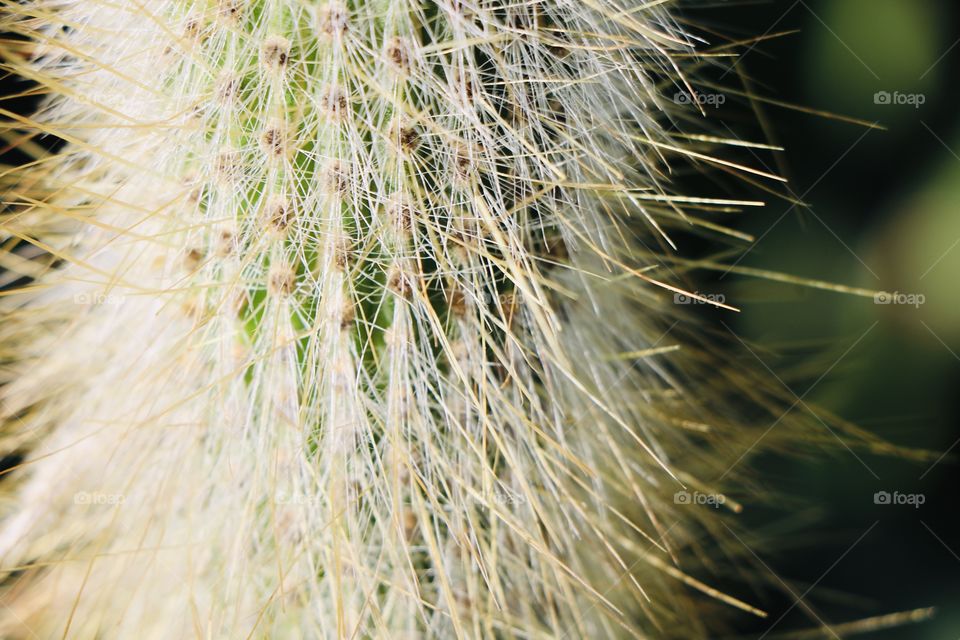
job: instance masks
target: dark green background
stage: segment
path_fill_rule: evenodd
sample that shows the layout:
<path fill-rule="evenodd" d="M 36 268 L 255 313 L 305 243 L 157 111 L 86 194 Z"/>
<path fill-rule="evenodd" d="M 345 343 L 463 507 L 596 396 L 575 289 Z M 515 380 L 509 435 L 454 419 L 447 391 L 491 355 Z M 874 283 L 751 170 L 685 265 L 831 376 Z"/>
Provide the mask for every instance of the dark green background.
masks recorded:
<path fill-rule="evenodd" d="M 801 498 L 780 510 L 744 514 L 761 526 L 785 526 L 784 545 L 761 554 L 798 596 L 817 583 L 803 598 L 828 625 L 919 607 L 936 606 L 939 612 L 930 622 L 864 635 L 869 638 L 960 639 L 960 524 L 955 516 L 960 476 L 954 455 L 959 454 L 960 336 L 960 4 L 952 0 L 775 0 L 768 2 L 688 2 L 690 22 L 736 38 L 796 31 L 758 44 L 727 74 L 731 62 L 719 62 L 709 76 L 741 89 L 737 69 L 752 78 L 755 92 L 779 100 L 882 124 L 885 132 L 776 107 L 763 108 L 776 143 L 787 148 L 780 156 L 791 192 L 811 206 L 807 210 L 757 192 L 769 205 L 744 217 L 738 228 L 752 232 L 759 240 L 741 245 L 742 265 L 879 290 L 925 295 L 923 306 L 877 305 L 873 300 L 730 276 L 704 281 L 700 289 L 722 292 L 743 312 L 704 311 L 708 321 L 724 323 L 756 352 L 809 405 L 819 405 L 897 444 L 951 453 L 936 464 L 851 452 L 838 445 L 836 454 L 795 461 L 769 458 L 758 460 L 766 488 Z M 770 630 L 771 621 L 742 621 L 740 632 L 752 638 L 817 626 L 798 605 Z M 709 114 L 724 128 L 762 134 L 746 122 L 741 104 Z M 922 493 L 927 501 L 919 508 L 873 504 L 874 492 Z M 877 91 L 925 95 L 923 106 L 875 104 Z M 768 592 L 761 597 L 773 621 L 796 602 L 793 596 Z M 774 155 L 743 156 L 753 166 L 778 170 Z M 733 591 L 748 598 L 755 595 L 732 586 Z M 831 372 L 815 385 L 820 371 Z"/>

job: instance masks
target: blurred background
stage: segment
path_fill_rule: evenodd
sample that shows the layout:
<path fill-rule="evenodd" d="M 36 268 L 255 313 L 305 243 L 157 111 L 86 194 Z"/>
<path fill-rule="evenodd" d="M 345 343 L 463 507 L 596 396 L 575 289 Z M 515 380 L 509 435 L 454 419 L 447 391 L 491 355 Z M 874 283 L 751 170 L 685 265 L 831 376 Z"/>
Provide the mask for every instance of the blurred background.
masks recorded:
<path fill-rule="evenodd" d="M 786 187 L 771 186 L 784 198 L 741 183 L 724 195 L 743 199 L 745 191 L 769 204 L 742 217 L 735 226 L 756 238 L 738 245 L 727 263 L 896 294 L 879 300 L 724 273 L 697 272 L 699 290 L 722 294 L 741 314 L 699 309 L 705 320 L 741 342 L 800 399 L 793 411 L 816 405 L 899 445 L 938 452 L 925 462 L 838 447 L 831 457 L 761 458 L 756 462 L 768 490 L 791 498 L 770 509 L 747 510 L 742 516 L 755 527 L 774 529 L 781 546 L 760 553 L 788 588 L 746 594 L 741 583 L 721 586 L 771 612 L 767 620 L 738 617 L 734 638 L 850 637 L 847 622 L 923 607 L 937 607 L 936 615 L 920 623 L 862 634 L 873 639 L 960 640 L 960 518 L 954 518 L 960 479 L 960 239 L 960 4 L 953 0 L 687 0 L 684 15 L 704 38 L 718 47 L 739 38 L 737 58 L 715 58 L 705 77 L 716 86 L 702 89 L 713 96 L 747 88 L 773 102 L 801 106 L 801 110 L 755 101 L 755 114 L 734 93 L 724 105 L 708 104 L 710 127 L 717 135 L 748 137 L 784 147 L 785 153 L 743 152 L 742 162 L 790 178 Z M 36 99 L 28 95 L 2 102 L 7 110 L 28 113 Z M 692 237 L 679 250 L 707 257 L 715 247 Z M 29 88 L 5 77 L 4 95 Z M 4 163 L 23 161 L 16 149 L 3 149 Z M 794 631 L 818 626 L 818 617 L 827 627 L 806 636 Z M 702 192 L 716 193 L 718 184 L 694 176 L 710 186 Z"/>
<path fill-rule="evenodd" d="M 708 76 L 719 88 L 703 87 L 705 94 L 746 87 L 771 100 L 878 124 L 883 130 L 769 104 L 757 105 L 764 126 L 752 128 L 753 137 L 785 147 L 784 154 L 745 154 L 743 163 L 789 177 L 785 193 L 805 207 L 757 190 L 767 207 L 750 212 L 737 226 L 757 239 L 741 245 L 729 263 L 897 294 L 877 300 L 721 273 L 696 280 L 703 291 L 722 292 L 742 313 L 703 312 L 746 344 L 802 400 L 792 411 L 817 405 L 898 445 L 937 451 L 931 460 L 920 462 L 839 447 L 829 459 L 759 459 L 767 488 L 796 498 L 774 513 L 745 513 L 760 526 L 782 526 L 783 546 L 760 554 L 794 592 L 765 595 L 769 620 L 743 620 L 742 637 L 794 637 L 787 631 L 818 626 L 808 607 L 833 630 L 807 637 L 848 637 L 844 622 L 922 607 L 938 607 L 929 621 L 862 635 L 876 639 L 955 640 L 960 638 L 960 518 L 955 517 L 960 479 L 956 457 L 960 452 L 960 67 L 960 4 L 953 0 L 778 0 L 763 2 L 690 3 L 686 16 L 702 31 L 743 39 L 737 58 L 717 61 Z M 729 134 L 752 130 L 741 101 L 708 114 Z M 704 35 L 712 44 L 723 45 L 723 38 Z"/>

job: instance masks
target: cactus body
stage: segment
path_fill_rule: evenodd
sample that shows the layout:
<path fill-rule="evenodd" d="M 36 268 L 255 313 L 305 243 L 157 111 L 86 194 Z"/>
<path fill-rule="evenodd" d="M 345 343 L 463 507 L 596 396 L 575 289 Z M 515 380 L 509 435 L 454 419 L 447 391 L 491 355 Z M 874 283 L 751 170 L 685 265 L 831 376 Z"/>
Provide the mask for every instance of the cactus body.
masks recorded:
<path fill-rule="evenodd" d="M 2 636 L 91 638 L 522 638 L 705 637 L 711 628 L 705 601 L 751 609 L 688 575 L 719 528 L 719 511 L 676 503 L 676 490 L 709 487 L 755 439 L 722 397 L 743 385 L 736 371 L 717 384 L 697 333 L 678 327 L 663 227 L 726 202 L 678 196 L 669 190 L 668 163 L 679 156 L 670 113 L 697 113 L 666 98 L 686 82 L 678 63 L 696 49 L 664 3 L 620 0 L 437 0 L 249 0 L 35 0 L 6 3 L 8 27 L 32 41 L 30 56 L 8 55 L 7 65 L 56 94 L 24 128 L 52 131 L 69 142 L 64 151 L 21 171 L 4 222 L 5 238 L 39 247 L 49 259 L 23 290 L 4 299 L 3 453 L 23 452 L 25 462 L 4 480 Z"/>

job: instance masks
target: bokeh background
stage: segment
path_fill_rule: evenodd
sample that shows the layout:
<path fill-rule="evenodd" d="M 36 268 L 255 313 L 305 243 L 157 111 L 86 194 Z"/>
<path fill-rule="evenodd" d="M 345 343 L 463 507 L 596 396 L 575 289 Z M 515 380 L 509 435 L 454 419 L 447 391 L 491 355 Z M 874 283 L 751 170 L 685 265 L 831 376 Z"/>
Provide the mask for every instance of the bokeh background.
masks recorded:
<path fill-rule="evenodd" d="M 767 2 L 690 3 L 686 16 L 703 30 L 745 40 L 736 59 L 715 61 L 710 81 L 742 92 L 745 86 L 772 100 L 879 124 L 884 131 L 771 104 L 758 105 L 764 125 L 751 132 L 785 148 L 785 153 L 746 155 L 747 164 L 783 174 L 791 180 L 783 192 L 806 207 L 756 191 L 769 205 L 748 215 L 736 226 L 757 238 L 739 246 L 738 265 L 899 294 L 889 305 L 871 299 L 722 274 L 697 281 L 703 289 L 722 293 L 743 312 L 704 311 L 709 321 L 727 326 L 802 400 L 793 411 L 816 405 L 899 445 L 938 452 L 921 462 L 838 447 L 835 456 L 759 459 L 768 490 L 798 497 L 769 512 L 747 512 L 744 517 L 785 532 L 782 546 L 760 554 L 793 591 L 763 596 L 771 619 L 742 622 L 741 637 L 793 637 L 787 631 L 818 626 L 805 605 L 833 629 L 808 637 L 848 637 L 842 623 L 915 608 L 937 606 L 937 613 L 926 622 L 862 635 L 876 639 L 957 640 L 960 636 L 960 479 L 957 462 L 960 415 L 960 4 L 954 0 L 778 0 Z M 750 130 L 740 101 L 710 114 L 729 135 Z M 922 505 L 876 504 L 874 497 L 878 491 L 922 496 Z"/>
<path fill-rule="evenodd" d="M 704 307 L 696 312 L 744 350 L 746 359 L 758 359 L 800 399 L 793 411 L 817 406 L 901 446 L 937 452 L 924 461 L 837 446 L 833 455 L 761 458 L 755 462 L 770 494 L 788 496 L 768 508 L 748 510 L 741 517 L 775 534 L 780 546 L 757 551 L 787 587 L 746 592 L 741 581 L 722 586 L 771 612 L 768 620 L 738 619 L 734 638 L 850 637 L 843 623 L 916 608 L 937 607 L 937 613 L 925 622 L 862 634 L 875 639 L 960 640 L 960 519 L 956 518 L 960 475 L 960 222 L 960 5 L 956 0 L 683 0 L 689 25 L 723 52 L 738 51 L 737 58 L 711 58 L 704 93 L 746 90 L 801 110 L 754 101 L 755 112 L 732 92 L 723 106 L 706 105 L 716 134 L 763 140 L 786 148 L 784 153 L 745 153 L 743 162 L 790 178 L 786 187 L 772 185 L 777 195 L 749 185 L 712 181 L 710 177 L 680 177 L 694 189 L 741 198 L 750 193 L 769 204 L 735 223 L 757 240 L 738 244 L 728 260 L 738 265 L 899 294 L 891 303 L 720 272 L 696 274 L 700 291 L 723 295 L 743 311 L 737 315 Z M 36 100 L 26 85 L 4 77 L 4 109 L 27 114 Z M 922 505 L 876 504 L 876 492 L 922 497 Z M 708 256 L 713 247 L 694 237 L 684 239 L 680 251 Z M 817 627 L 817 617 L 830 627 L 804 636 L 794 630 Z M 4 163 L 23 161 L 15 149 L 3 149 Z M 855 118 L 884 128 L 873 128 L 848 121 Z"/>

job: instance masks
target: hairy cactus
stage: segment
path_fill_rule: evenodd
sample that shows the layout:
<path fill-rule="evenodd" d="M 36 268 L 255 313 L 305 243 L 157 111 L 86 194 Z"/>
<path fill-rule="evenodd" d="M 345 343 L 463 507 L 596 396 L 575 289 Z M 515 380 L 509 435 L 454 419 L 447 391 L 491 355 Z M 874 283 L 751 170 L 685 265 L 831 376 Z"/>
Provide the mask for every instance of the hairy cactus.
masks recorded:
<path fill-rule="evenodd" d="M 737 407 L 770 402 L 762 384 L 714 357 L 711 342 L 672 305 L 687 272 L 668 239 L 671 227 L 721 229 L 714 215 L 751 203 L 679 195 L 670 187 L 670 166 L 690 160 L 743 169 L 706 149 L 722 142 L 676 126 L 700 117 L 697 105 L 670 100 L 686 81 L 698 44 L 674 19 L 672 3 L 635 0 L 152 0 L 4 0 L 5 66 L 52 94 L 32 119 L 2 111 L 22 150 L 36 134 L 56 134 L 68 145 L 4 173 L 3 265 L 20 279 L 2 297 L 2 454 L 22 459 L 3 479 L 1 636 L 145 638 L 707 638 L 725 619 L 722 609 L 761 612 L 693 576 L 723 565 L 713 550 L 737 505 L 728 498 L 723 511 L 674 499 L 678 490 L 721 493 L 760 434 Z"/>

